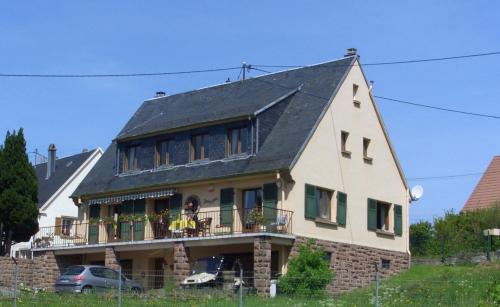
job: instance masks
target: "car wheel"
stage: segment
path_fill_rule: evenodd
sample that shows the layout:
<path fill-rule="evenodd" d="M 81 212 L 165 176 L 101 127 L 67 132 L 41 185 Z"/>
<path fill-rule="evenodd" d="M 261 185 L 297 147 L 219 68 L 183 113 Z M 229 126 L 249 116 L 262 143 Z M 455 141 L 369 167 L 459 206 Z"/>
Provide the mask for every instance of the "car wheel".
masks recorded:
<path fill-rule="evenodd" d="M 84 286 L 81 291 L 82 293 L 88 295 L 86 294 L 91 294 L 92 292 L 92 287 L 90 286 Z"/>

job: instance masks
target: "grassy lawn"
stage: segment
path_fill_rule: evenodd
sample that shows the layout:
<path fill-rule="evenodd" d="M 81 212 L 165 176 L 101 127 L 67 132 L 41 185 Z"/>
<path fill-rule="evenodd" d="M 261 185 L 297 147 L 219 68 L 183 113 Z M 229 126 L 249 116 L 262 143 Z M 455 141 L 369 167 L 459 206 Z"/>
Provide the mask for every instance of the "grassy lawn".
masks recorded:
<path fill-rule="evenodd" d="M 414 266 L 410 270 L 399 275 L 382 281 L 380 288 L 380 306 L 499 306 L 500 302 L 500 263 L 495 264 L 468 266 Z M 195 292 L 187 292 L 179 290 L 174 293 L 161 291 L 151 292 L 141 297 L 124 297 L 122 306 L 238 306 L 238 296 L 228 297 L 218 292 L 213 292 L 202 290 Z M 271 299 L 266 299 L 250 296 L 244 296 L 244 306 L 253 306 L 257 307 L 274 306 L 373 306 L 375 287 L 363 288 L 350 293 L 337 296 L 315 297 L 291 297 L 281 296 Z M 44 293 L 46 294 L 23 294 L 18 302 L 18 306 L 117 306 L 117 297 L 110 293 L 101 295 L 60 295 Z M 1 300 L 0 306 L 11 306 L 13 301 Z M 496 305 L 494 301 L 494 285 L 496 285 Z"/>

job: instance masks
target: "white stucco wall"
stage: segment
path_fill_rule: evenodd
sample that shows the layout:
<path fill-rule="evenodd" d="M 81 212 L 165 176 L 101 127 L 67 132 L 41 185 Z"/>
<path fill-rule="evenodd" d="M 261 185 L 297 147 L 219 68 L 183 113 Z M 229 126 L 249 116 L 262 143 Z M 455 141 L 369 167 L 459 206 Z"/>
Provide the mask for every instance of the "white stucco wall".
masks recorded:
<path fill-rule="evenodd" d="M 399 172 L 369 93 L 369 89 L 359 66 L 354 66 L 348 75 L 291 172 L 295 183 L 286 187 L 286 208 L 294 211 L 293 229 L 295 234 L 322 239 L 406 252 L 408 251 L 408 227 L 407 223 L 408 195 L 404 182 Z M 343 227 L 321 225 L 313 221 L 304 218 L 305 199 L 305 183 L 333 190 L 347 193 L 347 225 Z M 392 237 L 383 236 L 367 230 L 367 198 L 403 205 L 403 235 Z M 349 132 L 347 148 L 351 153 L 351 157 L 347 158 L 341 155 L 341 130 Z M 373 158 L 372 164 L 367 164 L 363 158 L 363 137 L 370 138 L 369 156 Z M 353 101 L 353 83 L 359 86 L 357 97 L 361 104 L 359 108 L 355 107 Z M 390 231 L 393 231 L 393 206 L 390 212 Z M 331 212 L 335 220 L 336 207 Z"/>
<path fill-rule="evenodd" d="M 59 189 L 44 205 L 39 209 L 39 228 L 48 227 L 53 227 L 55 224 L 56 217 L 71 217 L 78 218 L 78 207 L 75 205 L 70 197 L 77 187 L 87 175 L 101 157 L 103 153 L 102 149 L 98 148 L 85 162 Z M 16 244 L 11 247 L 11 255 L 15 255 L 15 252 L 21 249 L 29 249 L 31 246 L 30 241 L 26 242 L 21 242 Z"/>

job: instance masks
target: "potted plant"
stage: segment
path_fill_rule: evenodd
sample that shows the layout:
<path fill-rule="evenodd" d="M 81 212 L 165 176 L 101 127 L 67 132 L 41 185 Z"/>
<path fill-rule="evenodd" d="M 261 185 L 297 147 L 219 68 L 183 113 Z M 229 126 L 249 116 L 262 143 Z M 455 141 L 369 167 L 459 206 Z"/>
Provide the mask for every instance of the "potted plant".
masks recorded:
<path fill-rule="evenodd" d="M 265 224 L 265 219 L 263 215 L 261 210 L 256 208 L 249 211 L 249 212 L 246 219 L 246 224 L 254 227 L 254 229 L 261 231 L 265 231 L 266 228 L 264 224 Z"/>

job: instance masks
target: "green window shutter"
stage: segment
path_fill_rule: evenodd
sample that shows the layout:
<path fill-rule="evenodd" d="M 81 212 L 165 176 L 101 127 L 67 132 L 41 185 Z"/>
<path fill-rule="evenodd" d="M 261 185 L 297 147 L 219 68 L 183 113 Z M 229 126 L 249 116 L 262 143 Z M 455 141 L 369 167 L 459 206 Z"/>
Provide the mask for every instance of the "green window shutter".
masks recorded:
<path fill-rule="evenodd" d="M 317 206 L 316 201 L 317 197 L 316 196 L 317 190 L 315 186 L 310 185 L 306 184 L 305 187 L 305 218 L 308 219 L 315 219 L 317 215 Z"/>
<path fill-rule="evenodd" d="M 394 205 L 394 229 L 395 235 L 401 236 L 403 232 L 402 219 L 402 206 L 400 205 Z"/>
<path fill-rule="evenodd" d="M 220 225 L 223 226 L 228 227 L 232 227 L 233 225 L 233 216 L 234 194 L 234 189 L 232 188 L 228 188 L 224 189 L 220 189 Z"/>
<path fill-rule="evenodd" d="M 347 194 L 346 194 L 342 192 L 337 192 L 337 217 L 336 221 L 339 225 L 344 226 L 346 225 L 346 220 L 347 200 Z"/>
<path fill-rule="evenodd" d="M 130 241 L 131 239 L 130 228 L 130 222 L 126 221 L 127 222 L 121 222 L 120 225 L 120 229 L 121 241 Z"/>
<path fill-rule="evenodd" d="M 377 227 L 377 201 L 369 198 L 368 201 L 368 210 L 367 214 L 368 218 L 368 230 L 376 231 Z"/>
<path fill-rule="evenodd" d="M 179 218 L 180 214 L 181 214 L 182 202 L 182 194 L 174 194 L 170 199 L 170 215 L 174 220 L 178 218 Z"/>
<path fill-rule="evenodd" d="M 95 244 L 99 243 L 99 225 L 93 224 L 91 224 L 90 223 L 88 232 L 89 234 L 88 238 L 89 244 Z"/>
<path fill-rule="evenodd" d="M 133 227 L 134 225 L 134 233 L 133 240 L 136 241 L 140 241 L 144 240 L 144 221 L 135 221 Z"/>
<path fill-rule="evenodd" d="M 276 183 L 272 183 L 268 184 L 263 184 L 263 215 L 265 220 L 267 225 L 271 223 L 276 222 L 277 214 L 278 189 Z"/>

